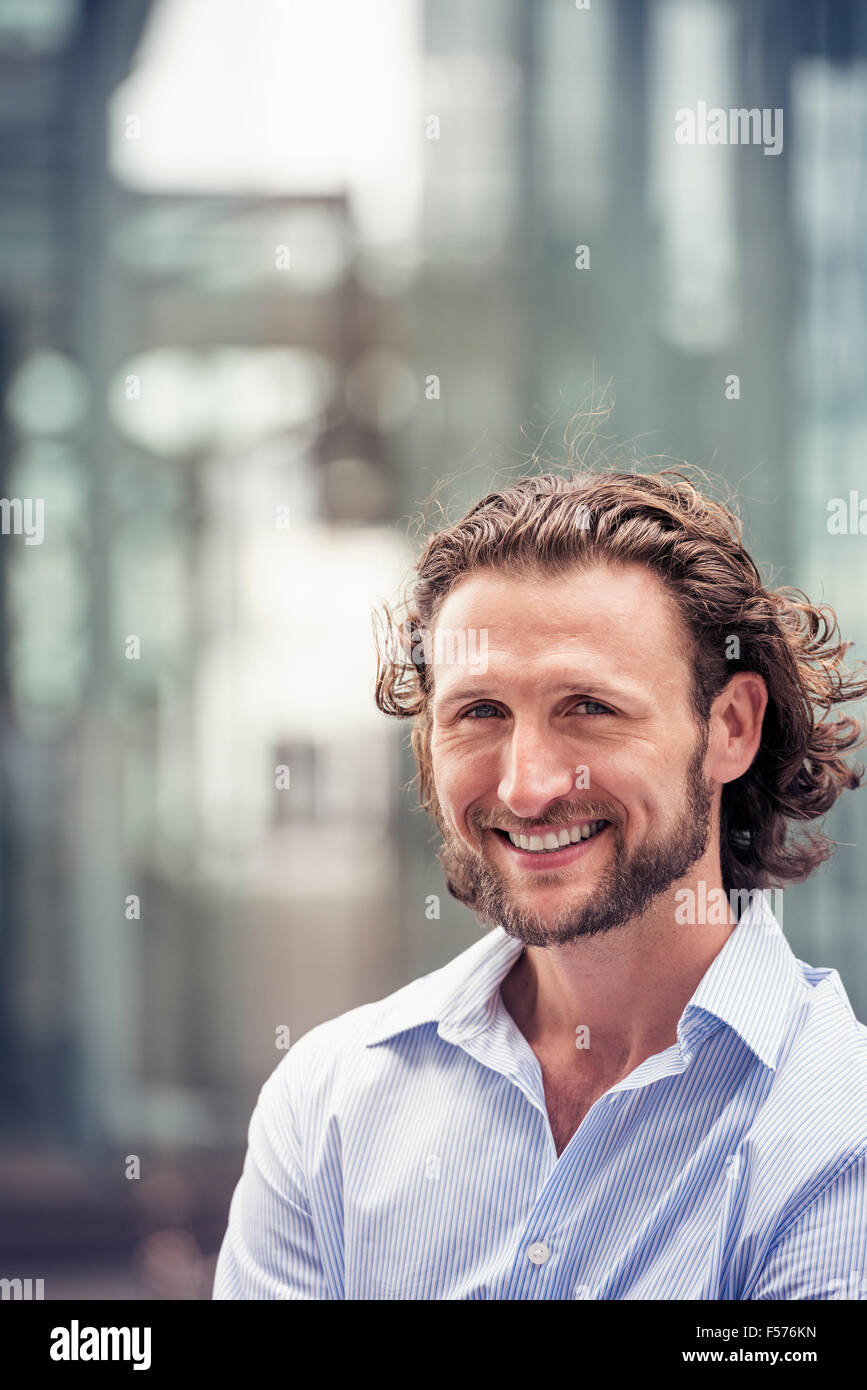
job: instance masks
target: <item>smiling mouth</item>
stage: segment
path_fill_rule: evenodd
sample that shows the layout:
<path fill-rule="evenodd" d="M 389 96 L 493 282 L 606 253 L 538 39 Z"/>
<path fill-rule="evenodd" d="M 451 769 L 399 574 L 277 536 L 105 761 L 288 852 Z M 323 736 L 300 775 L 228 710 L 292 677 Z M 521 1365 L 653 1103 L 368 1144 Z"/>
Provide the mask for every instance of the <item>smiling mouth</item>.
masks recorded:
<path fill-rule="evenodd" d="M 611 823 L 606 820 L 600 819 L 569 827 L 551 828 L 542 834 L 525 834 L 521 832 L 506 831 L 498 827 L 492 827 L 496 834 L 515 848 L 541 856 L 557 853 L 566 847 L 581 843 L 598 835 Z"/>

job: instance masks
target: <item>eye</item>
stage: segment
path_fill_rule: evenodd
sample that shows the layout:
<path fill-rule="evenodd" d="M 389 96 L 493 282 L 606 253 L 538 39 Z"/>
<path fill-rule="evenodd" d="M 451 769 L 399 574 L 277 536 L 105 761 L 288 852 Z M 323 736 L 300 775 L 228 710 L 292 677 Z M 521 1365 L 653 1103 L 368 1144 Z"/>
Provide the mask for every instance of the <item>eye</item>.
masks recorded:
<path fill-rule="evenodd" d="M 461 715 L 462 720 L 472 716 L 476 716 L 478 711 L 486 712 L 477 716 L 480 718 L 489 718 L 493 715 L 500 715 L 501 713 L 498 707 L 488 702 L 482 702 L 473 706 Z"/>
<path fill-rule="evenodd" d="M 590 712 L 596 714 L 600 713 L 605 714 L 609 714 L 613 712 L 606 706 L 600 702 L 588 699 L 579 701 L 577 705 L 573 707 L 573 711 L 590 705 L 596 707 Z"/>

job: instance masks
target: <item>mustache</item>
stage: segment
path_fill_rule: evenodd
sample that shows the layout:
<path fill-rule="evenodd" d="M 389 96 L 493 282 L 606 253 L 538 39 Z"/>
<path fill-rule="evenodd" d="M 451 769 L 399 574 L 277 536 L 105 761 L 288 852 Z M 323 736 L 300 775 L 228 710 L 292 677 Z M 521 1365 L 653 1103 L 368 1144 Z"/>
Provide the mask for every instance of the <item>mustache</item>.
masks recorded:
<path fill-rule="evenodd" d="M 612 808 L 601 803 L 564 803 L 551 810 L 544 818 L 521 819 L 504 812 L 499 814 L 490 809 L 481 810 L 467 819 L 470 828 L 479 831 L 496 828 L 517 833 L 526 833 L 532 828 L 544 826 L 561 827 L 582 819 L 605 819 L 616 826 L 619 820 Z"/>

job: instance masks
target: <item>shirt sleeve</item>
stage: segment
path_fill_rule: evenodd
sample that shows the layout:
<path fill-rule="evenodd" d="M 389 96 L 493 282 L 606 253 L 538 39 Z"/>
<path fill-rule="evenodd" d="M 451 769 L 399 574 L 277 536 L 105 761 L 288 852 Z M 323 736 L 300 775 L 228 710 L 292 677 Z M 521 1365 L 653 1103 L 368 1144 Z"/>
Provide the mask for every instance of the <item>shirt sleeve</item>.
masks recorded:
<path fill-rule="evenodd" d="M 288 1053 L 262 1087 L 249 1125 L 247 1150 L 242 1173 L 232 1197 L 227 1228 L 217 1261 L 212 1298 L 218 1300 L 326 1299 L 332 1297 L 323 1267 L 304 1180 L 283 1069 L 289 1057 Z"/>
<path fill-rule="evenodd" d="M 867 1154 L 862 1154 L 828 1185 L 801 1216 L 774 1242 L 751 1290 L 745 1297 L 768 1300 L 867 1300 Z"/>

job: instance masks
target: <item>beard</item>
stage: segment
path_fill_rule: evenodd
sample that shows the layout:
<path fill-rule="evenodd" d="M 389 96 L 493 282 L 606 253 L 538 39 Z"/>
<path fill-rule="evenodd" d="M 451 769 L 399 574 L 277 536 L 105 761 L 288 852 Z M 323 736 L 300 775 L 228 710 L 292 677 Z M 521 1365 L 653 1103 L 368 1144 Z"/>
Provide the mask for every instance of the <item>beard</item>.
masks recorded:
<path fill-rule="evenodd" d="M 575 905 L 564 905 L 550 919 L 516 902 L 505 878 L 479 853 L 473 851 L 438 817 L 445 842 L 439 855 L 450 893 L 471 908 L 486 925 L 501 925 L 507 933 L 527 946 L 544 947 L 564 944 L 612 930 L 642 916 L 659 896 L 685 875 L 706 851 L 710 832 L 712 793 L 703 771 L 708 731 L 703 725 L 698 745 L 686 769 L 681 811 L 673 827 L 628 852 L 621 825 L 613 809 L 601 802 L 561 803 L 551 824 L 553 829 L 584 817 L 609 820 L 614 859 L 586 899 Z M 567 881 L 574 868 L 533 873 L 533 881 L 544 886 Z M 495 814 L 488 810 L 468 819 L 470 828 L 480 832 L 496 824 Z"/>

